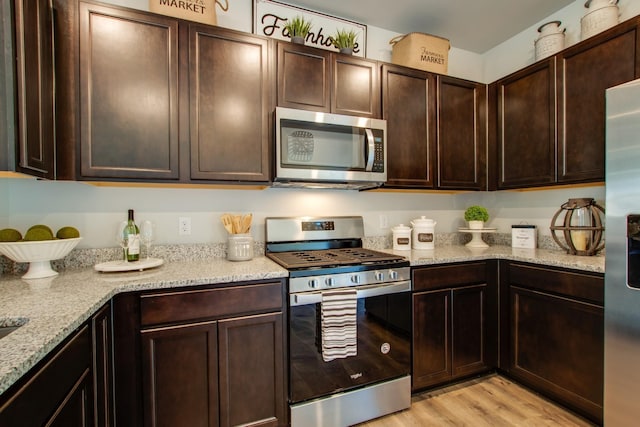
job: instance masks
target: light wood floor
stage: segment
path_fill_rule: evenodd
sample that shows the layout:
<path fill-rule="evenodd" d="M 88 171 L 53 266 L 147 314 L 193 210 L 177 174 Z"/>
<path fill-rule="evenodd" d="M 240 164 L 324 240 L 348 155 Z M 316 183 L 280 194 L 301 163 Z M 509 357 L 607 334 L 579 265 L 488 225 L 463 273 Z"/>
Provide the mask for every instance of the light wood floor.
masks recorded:
<path fill-rule="evenodd" d="M 395 427 L 418 426 L 525 426 L 529 427 L 548 426 L 561 427 L 594 425 L 567 411 L 546 399 L 499 375 L 492 375 L 415 395 L 410 409 L 373 420 L 359 425 L 359 427 Z"/>

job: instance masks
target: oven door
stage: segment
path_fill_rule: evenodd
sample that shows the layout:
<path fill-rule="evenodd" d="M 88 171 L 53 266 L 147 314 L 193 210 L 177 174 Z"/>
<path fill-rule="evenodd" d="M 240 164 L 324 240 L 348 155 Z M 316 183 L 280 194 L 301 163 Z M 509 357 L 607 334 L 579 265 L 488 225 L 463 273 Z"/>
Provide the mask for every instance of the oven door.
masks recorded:
<path fill-rule="evenodd" d="M 408 375 L 410 371 L 411 304 L 411 281 L 404 281 L 387 284 L 358 287 L 357 314 L 357 355 L 324 362 L 321 351 L 320 325 L 322 292 L 309 292 L 290 295 L 289 347 L 290 367 L 290 403 L 294 404 L 308 400 Z"/>

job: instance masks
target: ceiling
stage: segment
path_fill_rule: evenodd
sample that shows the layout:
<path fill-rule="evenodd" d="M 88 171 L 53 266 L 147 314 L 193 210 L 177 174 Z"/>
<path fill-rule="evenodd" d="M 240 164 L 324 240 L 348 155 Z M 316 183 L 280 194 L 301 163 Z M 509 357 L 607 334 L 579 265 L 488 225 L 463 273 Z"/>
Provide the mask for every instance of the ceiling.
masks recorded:
<path fill-rule="evenodd" d="M 399 33 L 423 32 L 449 39 L 453 47 L 481 54 L 537 23 L 575 1 L 573 0 L 397 0 L 393 1 L 371 0 L 284 0 L 289 3 L 320 12 Z"/>

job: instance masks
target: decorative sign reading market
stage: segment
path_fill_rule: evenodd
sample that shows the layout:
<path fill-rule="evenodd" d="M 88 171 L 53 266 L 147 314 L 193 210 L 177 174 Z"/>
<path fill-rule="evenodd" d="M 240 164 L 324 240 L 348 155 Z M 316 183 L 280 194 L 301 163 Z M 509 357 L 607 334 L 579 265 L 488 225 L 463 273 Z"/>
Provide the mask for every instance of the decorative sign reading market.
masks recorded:
<path fill-rule="evenodd" d="M 220 5 L 222 11 L 228 11 L 228 0 L 223 0 L 224 4 L 217 0 L 149 0 L 149 10 L 152 12 L 211 25 L 217 25 L 216 4 Z"/>
<path fill-rule="evenodd" d="M 329 38 L 339 30 L 353 31 L 357 34 L 356 45 L 353 51 L 353 56 L 365 57 L 366 51 L 367 27 L 365 25 L 294 6 L 271 0 L 254 0 L 254 33 L 256 34 L 283 40 L 290 40 L 290 36 L 284 27 L 288 20 L 297 16 L 301 16 L 312 23 L 312 27 L 305 40 L 304 44 L 332 51 L 336 51 Z"/>

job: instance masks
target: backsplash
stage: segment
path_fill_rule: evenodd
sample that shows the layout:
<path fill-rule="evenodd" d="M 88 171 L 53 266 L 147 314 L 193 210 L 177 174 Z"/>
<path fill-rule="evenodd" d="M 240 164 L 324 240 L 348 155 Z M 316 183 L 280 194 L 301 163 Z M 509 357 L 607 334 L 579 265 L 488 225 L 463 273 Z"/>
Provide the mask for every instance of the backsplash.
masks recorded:
<path fill-rule="evenodd" d="M 151 249 L 151 257 L 160 258 L 168 262 L 191 260 L 200 260 L 227 257 L 227 247 L 226 243 L 199 244 L 186 244 L 154 245 Z M 74 249 L 68 256 L 63 259 L 52 261 L 52 266 L 56 271 L 60 271 L 92 267 L 96 264 L 116 260 L 121 256 L 121 248 L 112 248 L 97 248 Z M 436 233 L 435 238 L 436 249 L 439 246 L 464 245 L 471 240 L 471 235 L 463 233 Z M 0 273 L 20 275 L 26 273 L 28 267 L 28 263 L 16 263 L 3 256 L 0 256 Z M 363 239 L 363 247 L 375 250 L 392 248 L 392 236 L 369 236 Z M 490 245 L 511 246 L 511 233 L 489 233 L 482 236 L 483 240 Z M 556 250 L 560 249 L 551 236 L 538 236 L 538 247 L 542 249 L 549 249 Z M 254 253 L 257 257 L 265 253 L 265 245 L 263 241 L 255 241 L 254 246 Z M 146 256 L 144 249 L 141 256 Z"/>

